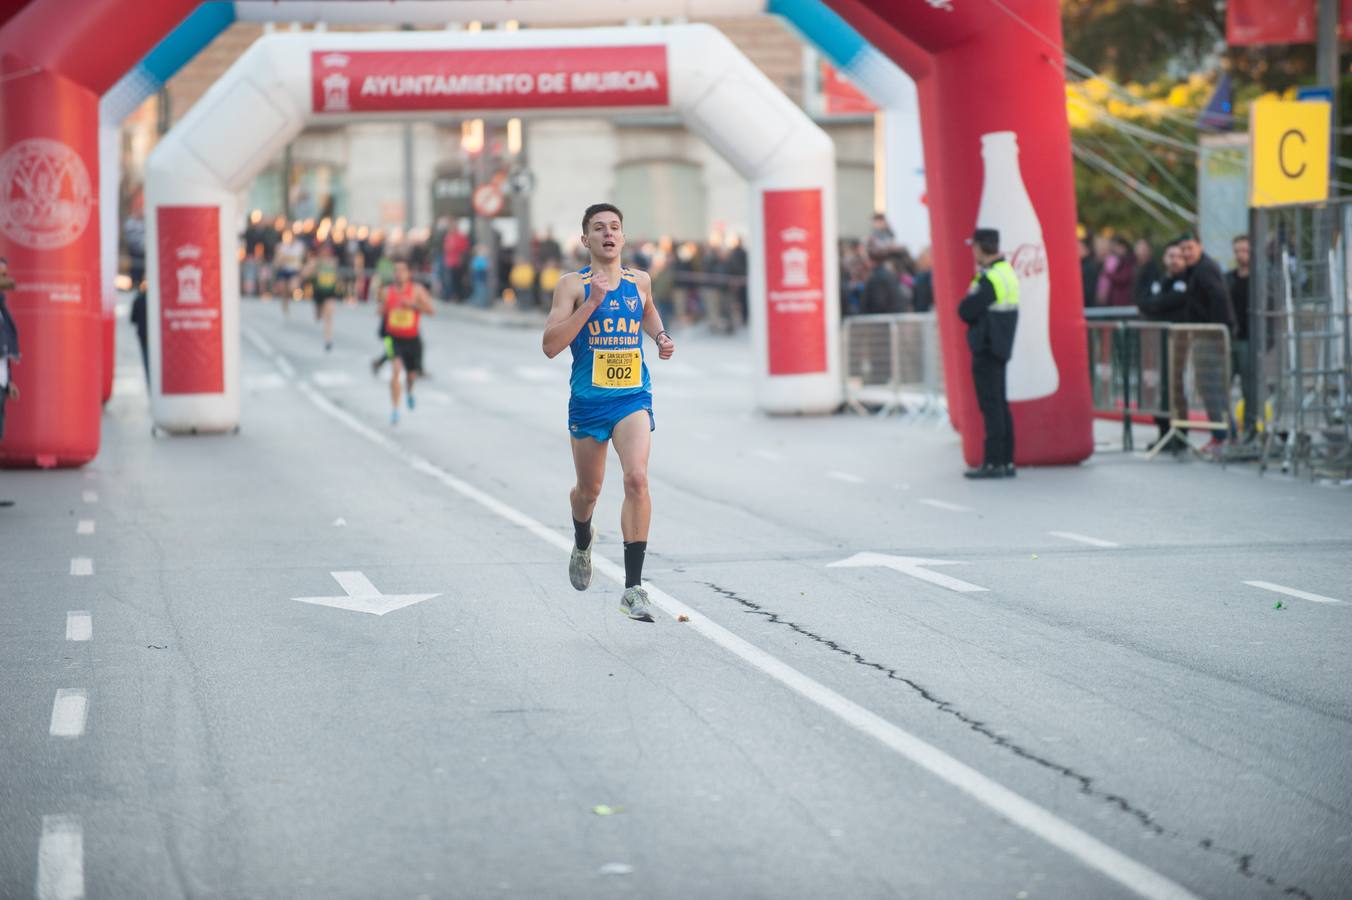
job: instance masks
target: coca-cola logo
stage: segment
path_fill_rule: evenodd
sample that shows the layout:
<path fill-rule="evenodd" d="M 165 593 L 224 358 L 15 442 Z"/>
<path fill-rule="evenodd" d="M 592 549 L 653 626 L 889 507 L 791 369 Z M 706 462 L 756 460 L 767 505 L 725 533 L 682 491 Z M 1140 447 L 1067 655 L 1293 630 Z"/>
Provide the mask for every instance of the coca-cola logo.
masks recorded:
<path fill-rule="evenodd" d="M 1016 249 L 1010 257 L 1010 265 L 1022 279 L 1044 274 L 1047 270 L 1047 265 L 1045 249 L 1042 244 L 1023 244 Z"/>

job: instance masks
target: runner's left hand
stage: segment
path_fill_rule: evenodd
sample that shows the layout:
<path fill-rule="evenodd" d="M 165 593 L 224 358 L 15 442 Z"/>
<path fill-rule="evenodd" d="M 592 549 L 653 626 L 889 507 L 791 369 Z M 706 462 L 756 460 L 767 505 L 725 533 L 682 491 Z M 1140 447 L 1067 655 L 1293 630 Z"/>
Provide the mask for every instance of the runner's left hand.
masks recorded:
<path fill-rule="evenodd" d="M 663 360 L 669 359 L 674 354 L 675 346 L 670 336 L 664 334 L 657 339 L 659 354 L 659 358 Z"/>

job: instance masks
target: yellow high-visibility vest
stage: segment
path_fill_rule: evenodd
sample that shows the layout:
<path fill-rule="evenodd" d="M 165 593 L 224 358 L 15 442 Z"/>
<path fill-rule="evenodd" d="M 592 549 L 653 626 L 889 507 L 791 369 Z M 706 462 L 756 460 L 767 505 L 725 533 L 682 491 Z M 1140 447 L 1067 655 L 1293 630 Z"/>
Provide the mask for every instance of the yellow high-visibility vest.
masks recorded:
<path fill-rule="evenodd" d="M 1019 282 L 1017 274 L 1006 260 L 1001 259 L 974 277 L 970 288 L 975 290 L 982 274 L 990 280 L 996 295 L 996 302 L 991 308 L 996 311 L 1007 312 L 1017 310 L 1019 302 Z"/>

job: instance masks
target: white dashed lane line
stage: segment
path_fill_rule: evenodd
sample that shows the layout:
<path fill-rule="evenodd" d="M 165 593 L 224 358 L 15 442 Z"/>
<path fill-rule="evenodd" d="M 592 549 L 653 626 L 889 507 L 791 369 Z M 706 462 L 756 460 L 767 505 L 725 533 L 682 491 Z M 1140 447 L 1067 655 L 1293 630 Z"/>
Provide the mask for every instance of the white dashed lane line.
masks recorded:
<path fill-rule="evenodd" d="M 1244 584 L 1261 589 L 1317 603 L 1340 604 L 1344 602 L 1341 600 L 1265 581 L 1245 581 Z"/>
<path fill-rule="evenodd" d="M 782 455 L 765 449 L 756 449 L 751 451 L 753 456 L 771 462 L 781 462 L 784 458 Z"/>
<path fill-rule="evenodd" d="M 971 512 L 972 510 L 968 507 L 945 501 L 932 498 L 921 498 L 918 502 L 935 508 L 953 512 Z"/>
<path fill-rule="evenodd" d="M 1103 548 L 1119 548 L 1121 545 L 1117 543 L 1072 532 L 1054 531 L 1049 531 L 1049 535 L 1092 546 Z"/>
<path fill-rule="evenodd" d="M 85 896 L 82 825 L 79 817 L 70 815 L 45 815 L 39 849 L 36 894 L 37 900 L 79 900 Z"/>
<path fill-rule="evenodd" d="M 90 490 L 86 490 L 82 492 L 82 501 L 87 504 L 94 504 L 98 502 L 98 495 L 96 491 Z"/>
<path fill-rule="evenodd" d="M 88 707 L 88 697 L 85 689 L 59 689 L 56 693 L 50 721 L 50 734 L 55 737 L 70 738 L 81 737 L 85 731 Z"/>
<path fill-rule="evenodd" d="M 70 565 L 70 574 L 73 576 L 89 576 L 93 574 L 93 559 L 82 557 L 71 558 Z"/>
<path fill-rule="evenodd" d="M 95 521 L 91 519 L 82 519 L 77 522 L 77 534 L 82 535 L 89 535 L 95 533 Z"/>
<path fill-rule="evenodd" d="M 826 477 L 843 482 L 854 484 L 861 484 L 865 483 L 865 479 L 859 476 L 850 473 L 833 470 L 826 473 Z"/>
<path fill-rule="evenodd" d="M 66 641 L 89 641 L 92 637 L 92 615 L 87 611 L 69 611 L 66 617 Z"/>

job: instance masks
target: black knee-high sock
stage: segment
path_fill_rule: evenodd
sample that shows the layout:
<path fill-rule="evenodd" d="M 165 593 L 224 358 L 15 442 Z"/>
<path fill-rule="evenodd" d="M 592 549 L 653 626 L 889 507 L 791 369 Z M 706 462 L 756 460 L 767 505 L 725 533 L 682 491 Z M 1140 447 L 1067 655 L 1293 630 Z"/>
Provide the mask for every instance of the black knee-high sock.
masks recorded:
<path fill-rule="evenodd" d="M 585 550 L 589 547 L 591 540 L 591 518 L 583 522 L 573 519 L 575 531 L 575 544 L 580 549 Z"/>
<path fill-rule="evenodd" d="M 624 553 L 626 576 L 625 588 L 641 585 L 642 571 L 647 543 L 646 541 L 624 542 Z"/>

